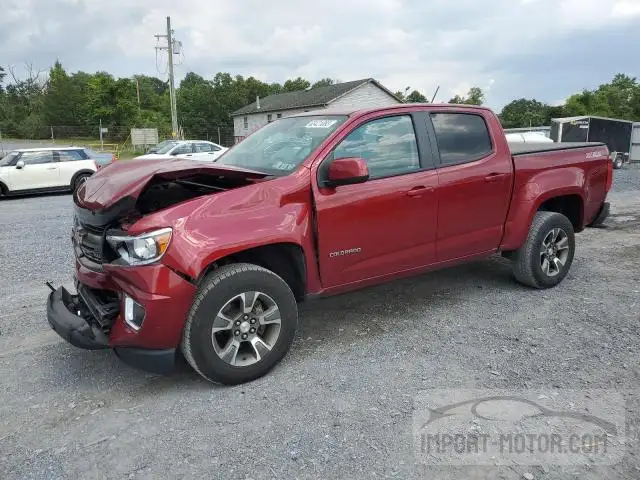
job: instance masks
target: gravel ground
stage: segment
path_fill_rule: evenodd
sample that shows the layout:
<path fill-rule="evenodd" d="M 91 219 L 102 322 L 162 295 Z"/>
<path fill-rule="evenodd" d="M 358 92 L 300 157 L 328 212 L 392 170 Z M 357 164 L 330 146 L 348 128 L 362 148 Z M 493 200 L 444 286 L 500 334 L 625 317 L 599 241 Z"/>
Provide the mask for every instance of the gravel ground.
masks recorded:
<path fill-rule="evenodd" d="M 541 292 L 521 287 L 512 281 L 508 262 L 499 257 L 310 304 L 302 307 L 300 332 L 290 354 L 273 372 L 252 383 L 231 388 L 212 386 L 191 372 L 165 377 L 147 374 L 124 365 L 109 351 L 89 352 L 70 347 L 50 330 L 45 319 L 46 280 L 70 285 L 73 265 L 69 238 L 71 199 L 69 195 L 30 197 L 0 201 L 0 456 L 0 478 L 257 478 L 503 478 L 640 479 L 638 438 L 640 361 L 638 357 L 640 306 L 640 169 L 634 166 L 615 172 L 612 213 L 606 229 L 588 230 L 578 236 L 576 257 L 570 274 L 558 288 Z M 586 462 L 565 468 L 517 465 L 469 467 L 425 466 L 415 460 L 412 441 L 413 400 L 418 391 L 435 388 L 564 389 L 618 389 L 626 400 L 627 453 L 620 463 L 607 467 Z"/>

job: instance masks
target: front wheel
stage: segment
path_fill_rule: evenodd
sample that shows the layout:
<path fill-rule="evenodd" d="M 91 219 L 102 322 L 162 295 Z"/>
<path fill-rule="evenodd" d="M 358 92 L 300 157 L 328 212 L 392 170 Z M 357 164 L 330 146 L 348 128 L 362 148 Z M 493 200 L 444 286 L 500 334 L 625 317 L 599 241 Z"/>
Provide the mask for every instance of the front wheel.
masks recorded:
<path fill-rule="evenodd" d="M 284 280 L 274 273 L 256 265 L 239 263 L 223 266 L 208 275 L 200 287 L 188 315 L 182 339 L 182 351 L 189 364 L 202 376 L 211 382 L 231 385 L 247 382 L 263 376 L 284 358 L 292 343 L 297 328 L 298 314 L 296 300 L 291 290 Z"/>
<path fill-rule="evenodd" d="M 568 273 L 572 264 L 575 251 L 575 236 L 573 226 L 566 216 L 555 212 L 539 211 L 535 215 L 527 238 L 524 245 L 513 253 L 513 271 L 515 279 L 525 285 L 540 289 L 553 287 L 560 283 Z"/>

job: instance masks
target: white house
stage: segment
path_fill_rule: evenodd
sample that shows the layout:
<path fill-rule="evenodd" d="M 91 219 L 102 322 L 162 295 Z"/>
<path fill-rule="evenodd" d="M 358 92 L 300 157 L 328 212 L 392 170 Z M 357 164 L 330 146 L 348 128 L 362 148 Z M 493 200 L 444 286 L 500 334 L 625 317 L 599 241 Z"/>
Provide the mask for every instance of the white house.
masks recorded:
<path fill-rule="evenodd" d="M 373 78 L 353 81 L 309 89 L 301 91 L 289 92 L 267 96 L 232 113 L 234 124 L 234 139 L 236 143 L 259 128 L 276 119 L 297 113 L 321 109 L 329 107 L 336 108 L 364 108 L 394 105 L 403 102 Z"/>

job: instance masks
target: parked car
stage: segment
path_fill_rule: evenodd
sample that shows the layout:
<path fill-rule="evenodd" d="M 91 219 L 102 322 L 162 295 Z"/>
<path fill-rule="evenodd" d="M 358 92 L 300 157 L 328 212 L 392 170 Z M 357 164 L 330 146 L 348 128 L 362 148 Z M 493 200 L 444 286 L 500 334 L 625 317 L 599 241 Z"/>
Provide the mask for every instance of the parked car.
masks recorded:
<path fill-rule="evenodd" d="M 168 157 L 176 157 L 208 162 L 215 160 L 228 150 L 228 148 L 208 141 L 196 140 L 190 140 L 180 141 L 168 140 L 160 143 L 143 155 L 135 157 L 136 160 L 148 160 L 165 159 Z"/>
<path fill-rule="evenodd" d="M 359 111 L 318 111 L 290 116 L 265 125 L 212 164 L 195 165 L 190 161 L 119 162 L 89 179 L 74 198 L 75 219 L 72 236 L 76 262 L 77 293 L 54 287 L 47 301 L 48 323 L 66 340 L 82 349 L 111 348 L 122 360 L 151 371 L 170 371 L 180 353 L 198 373 L 211 382 L 234 384 L 250 381 L 267 373 L 287 354 L 299 323 L 297 302 L 344 292 L 501 253 L 512 261 L 515 280 L 534 289 L 558 286 L 570 270 L 574 257 L 577 232 L 602 223 L 610 211 L 606 198 L 612 184 L 612 166 L 604 144 L 508 144 L 497 116 L 487 108 L 449 105 L 405 105 Z"/>
<path fill-rule="evenodd" d="M 86 152 L 83 148 L 69 147 L 47 147 L 45 148 L 19 149 L 11 151 L 0 160 L 0 196 L 52 191 L 76 190 L 95 172 L 99 169 L 99 165 Z"/>

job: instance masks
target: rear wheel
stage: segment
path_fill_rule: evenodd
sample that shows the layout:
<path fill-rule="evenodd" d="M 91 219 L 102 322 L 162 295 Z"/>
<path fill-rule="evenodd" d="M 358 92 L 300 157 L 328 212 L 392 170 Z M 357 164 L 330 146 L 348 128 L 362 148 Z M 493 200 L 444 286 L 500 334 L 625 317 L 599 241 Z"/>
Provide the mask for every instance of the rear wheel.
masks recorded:
<path fill-rule="evenodd" d="M 623 159 L 622 155 L 618 154 L 615 158 L 614 161 L 614 165 L 613 165 L 615 169 L 619 169 L 622 168 L 623 164 Z"/>
<path fill-rule="evenodd" d="M 539 289 L 550 288 L 560 283 L 570 270 L 575 252 L 575 236 L 573 226 L 567 217 L 559 213 L 554 212 L 540 211 L 535 215 L 527 238 L 524 245 L 513 253 L 513 272 L 516 280 L 523 284 Z"/>
<path fill-rule="evenodd" d="M 263 376 L 285 357 L 294 338 L 297 326 L 298 314 L 295 297 L 286 282 L 275 273 L 253 264 L 233 264 L 219 268 L 208 275 L 200 287 L 187 318 L 182 341 L 182 350 L 187 361 L 201 376 L 214 383 L 235 384 L 247 382 Z"/>
<path fill-rule="evenodd" d="M 90 176 L 90 175 L 85 173 L 83 174 L 79 174 L 74 181 L 72 187 L 73 191 L 76 192 L 87 180 Z"/>

